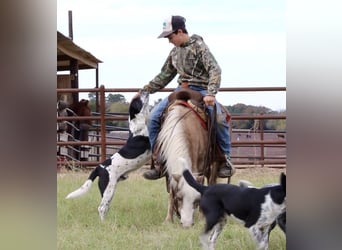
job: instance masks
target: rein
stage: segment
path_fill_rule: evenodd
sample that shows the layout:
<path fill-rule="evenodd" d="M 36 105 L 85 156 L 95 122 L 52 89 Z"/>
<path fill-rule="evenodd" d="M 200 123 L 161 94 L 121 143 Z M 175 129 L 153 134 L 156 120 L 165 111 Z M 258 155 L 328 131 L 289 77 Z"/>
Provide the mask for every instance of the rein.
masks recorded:
<path fill-rule="evenodd" d="M 216 103 L 213 108 L 212 116 L 208 120 L 208 142 L 206 155 L 205 160 L 205 166 L 204 171 L 209 177 L 210 175 L 210 168 L 212 157 L 216 149 L 215 146 L 216 148 L 216 114 L 217 110 Z"/>
<path fill-rule="evenodd" d="M 180 104 L 187 107 L 196 114 L 196 115 L 199 120 L 202 127 L 207 130 L 208 129 L 207 125 L 205 121 L 198 113 L 187 101 L 179 100 L 178 99 L 177 104 Z"/>

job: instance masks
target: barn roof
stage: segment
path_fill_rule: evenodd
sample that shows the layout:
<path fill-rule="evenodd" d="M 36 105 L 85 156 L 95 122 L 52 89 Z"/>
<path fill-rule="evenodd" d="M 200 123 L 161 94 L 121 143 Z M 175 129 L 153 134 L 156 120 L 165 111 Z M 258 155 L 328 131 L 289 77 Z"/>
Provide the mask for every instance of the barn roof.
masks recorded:
<path fill-rule="evenodd" d="M 78 69 L 98 69 L 98 63 L 102 63 L 102 61 L 98 59 L 90 53 L 80 47 L 73 42 L 70 38 L 65 36 L 57 30 L 57 71 L 62 71 L 70 69 L 70 60 L 75 58 L 78 62 Z"/>

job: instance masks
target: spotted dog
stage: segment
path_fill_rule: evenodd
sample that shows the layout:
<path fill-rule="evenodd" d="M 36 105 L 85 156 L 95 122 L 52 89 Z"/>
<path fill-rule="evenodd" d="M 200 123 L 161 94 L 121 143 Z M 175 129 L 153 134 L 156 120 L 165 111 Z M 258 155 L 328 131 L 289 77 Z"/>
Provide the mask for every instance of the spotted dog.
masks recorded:
<path fill-rule="evenodd" d="M 80 188 L 70 193 L 66 197 L 66 199 L 78 197 L 87 193 L 90 189 L 94 180 L 99 176 L 99 180 L 98 184 L 102 199 L 98 208 L 99 215 L 102 221 L 108 210 L 116 188 L 117 182 L 126 178 L 127 174 L 139 168 L 149 161 L 151 156 L 151 150 L 146 123 L 149 110 L 148 109 L 149 94 L 147 92 L 143 92 L 137 97 L 133 98 L 129 107 L 129 137 L 126 143 L 118 152 L 111 156 L 111 158 L 104 161 L 91 172 L 88 178 Z"/>
<path fill-rule="evenodd" d="M 282 212 L 271 225 L 269 232 L 269 233 L 274 229 L 277 224 L 286 236 L 286 211 Z M 249 188 L 256 188 L 256 187 L 252 185 L 253 184 L 248 181 L 244 180 L 240 180 L 239 185 L 240 187 Z M 278 185 L 280 184 L 274 183 L 270 183 L 272 184 L 267 184 L 262 187 L 262 188 L 274 186 Z"/>
<path fill-rule="evenodd" d="M 241 187 L 236 185 L 228 184 L 217 184 L 209 186 L 202 185 L 197 182 L 189 170 L 185 169 L 183 175 L 188 184 L 201 194 L 200 208 L 206 220 L 206 225 L 203 233 L 201 234 L 200 239 L 203 249 L 208 249 L 213 250 L 216 241 L 223 228 L 226 223 L 226 214 L 235 218 L 244 224 L 257 244 L 257 249 L 268 249 L 269 232 L 272 225 L 279 215 L 285 211 L 286 207 L 285 201 L 286 199 L 286 175 L 281 172 L 280 179 L 280 184 L 278 185 L 260 188 Z"/>

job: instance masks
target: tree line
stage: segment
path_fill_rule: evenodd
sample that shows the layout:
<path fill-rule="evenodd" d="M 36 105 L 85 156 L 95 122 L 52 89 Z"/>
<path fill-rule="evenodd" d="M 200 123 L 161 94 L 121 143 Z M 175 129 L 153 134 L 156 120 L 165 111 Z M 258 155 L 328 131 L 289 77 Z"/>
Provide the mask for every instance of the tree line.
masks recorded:
<path fill-rule="evenodd" d="M 287 110 L 281 111 L 274 111 L 269 108 L 262 106 L 255 106 L 239 103 L 233 105 L 225 106 L 231 115 L 243 115 L 270 114 L 285 115 Z M 129 102 L 122 94 L 108 94 L 105 101 L 106 105 L 105 109 L 107 113 L 128 113 Z M 286 129 L 286 121 L 283 119 L 265 119 L 264 122 L 264 130 L 281 130 L 281 131 Z M 239 129 L 252 129 L 254 125 L 254 118 L 249 120 L 232 120 L 230 124 L 232 128 Z M 115 127 L 118 129 L 123 128 L 127 128 L 129 122 L 125 121 L 106 121 L 106 125 Z M 88 94 L 90 106 L 92 111 L 96 111 L 96 97 L 95 93 L 90 93 Z M 163 99 L 158 99 L 160 100 L 155 101 L 151 108 L 160 102 Z"/>

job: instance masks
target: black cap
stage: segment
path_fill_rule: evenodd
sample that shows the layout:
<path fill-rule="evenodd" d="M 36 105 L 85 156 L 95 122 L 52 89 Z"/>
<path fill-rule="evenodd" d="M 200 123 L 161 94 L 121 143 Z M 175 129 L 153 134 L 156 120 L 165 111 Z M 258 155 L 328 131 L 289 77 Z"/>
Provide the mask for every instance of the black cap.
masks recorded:
<path fill-rule="evenodd" d="M 169 16 L 163 23 L 163 32 L 157 37 L 160 38 L 164 38 L 168 36 L 179 29 L 185 29 L 185 23 L 186 19 L 184 17 L 180 16 Z"/>

